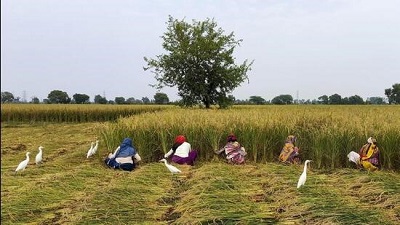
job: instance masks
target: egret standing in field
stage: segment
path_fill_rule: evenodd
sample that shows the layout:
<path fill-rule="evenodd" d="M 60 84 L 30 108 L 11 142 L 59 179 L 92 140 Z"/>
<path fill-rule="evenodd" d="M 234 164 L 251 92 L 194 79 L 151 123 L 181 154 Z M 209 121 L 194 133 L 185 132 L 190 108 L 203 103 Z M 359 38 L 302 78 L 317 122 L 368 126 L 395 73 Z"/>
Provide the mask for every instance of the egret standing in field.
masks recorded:
<path fill-rule="evenodd" d="M 299 188 L 303 185 L 305 184 L 306 180 L 307 164 L 313 160 L 306 160 L 304 166 L 303 172 L 300 177 L 297 185 L 297 188 Z"/>
<path fill-rule="evenodd" d="M 92 150 L 93 154 L 95 154 L 98 148 L 99 140 L 96 140 L 96 143 Z"/>
<path fill-rule="evenodd" d="M 27 152 L 26 155 L 26 159 L 21 162 L 20 163 L 16 169 L 15 171 L 15 175 L 18 171 L 22 170 L 26 170 L 25 169 L 29 162 L 29 156 L 30 152 Z"/>
<path fill-rule="evenodd" d="M 91 146 L 87 153 L 87 158 L 88 158 L 94 154 L 93 151 L 94 145 L 94 141 L 93 143 L 92 141 Z"/>
<path fill-rule="evenodd" d="M 37 149 L 39 149 L 39 151 L 35 158 L 35 162 L 37 166 L 39 164 L 42 163 L 42 161 L 43 151 L 42 151 L 44 147 L 41 146 Z"/>
<path fill-rule="evenodd" d="M 161 159 L 160 162 L 164 162 L 165 165 L 169 170 L 172 174 L 181 173 L 181 170 L 180 170 L 174 166 L 169 164 L 168 163 L 166 159 Z"/>

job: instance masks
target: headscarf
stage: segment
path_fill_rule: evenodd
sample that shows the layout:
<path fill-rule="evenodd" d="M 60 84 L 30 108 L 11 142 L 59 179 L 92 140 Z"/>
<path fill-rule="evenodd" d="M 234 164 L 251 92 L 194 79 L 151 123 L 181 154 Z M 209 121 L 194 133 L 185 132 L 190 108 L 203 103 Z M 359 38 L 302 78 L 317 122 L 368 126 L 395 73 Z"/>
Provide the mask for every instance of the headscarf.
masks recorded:
<path fill-rule="evenodd" d="M 371 144 L 376 143 L 376 139 L 372 137 L 369 137 L 367 141 L 367 142 Z"/>
<path fill-rule="evenodd" d="M 236 136 L 232 133 L 230 133 L 227 138 L 227 142 L 233 142 L 237 141 L 237 140 Z"/>
<path fill-rule="evenodd" d="M 121 144 L 120 147 L 119 151 L 117 152 L 115 157 L 123 157 L 134 156 L 136 154 L 136 150 L 133 146 L 133 142 L 131 138 L 125 138 Z"/>
<path fill-rule="evenodd" d="M 187 141 L 186 140 L 186 139 L 184 135 L 180 135 L 176 137 L 174 142 L 175 144 L 179 144 L 179 145 Z"/>
<path fill-rule="evenodd" d="M 293 144 L 295 143 L 297 138 L 293 135 L 289 135 L 286 140 L 286 142 L 289 142 Z"/>

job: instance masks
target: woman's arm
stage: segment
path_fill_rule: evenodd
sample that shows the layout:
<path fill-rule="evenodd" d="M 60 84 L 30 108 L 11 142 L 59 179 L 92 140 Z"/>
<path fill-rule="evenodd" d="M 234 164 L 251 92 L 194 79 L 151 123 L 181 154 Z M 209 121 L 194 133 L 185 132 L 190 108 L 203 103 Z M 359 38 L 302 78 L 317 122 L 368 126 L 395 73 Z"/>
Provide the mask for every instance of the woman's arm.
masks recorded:
<path fill-rule="evenodd" d="M 213 151 L 217 154 L 221 154 L 225 149 L 223 146 L 221 149 Z"/>
<path fill-rule="evenodd" d="M 168 158 L 173 152 L 173 151 L 171 148 L 170 151 L 165 154 L 164 157 L 164 158 Z"/>

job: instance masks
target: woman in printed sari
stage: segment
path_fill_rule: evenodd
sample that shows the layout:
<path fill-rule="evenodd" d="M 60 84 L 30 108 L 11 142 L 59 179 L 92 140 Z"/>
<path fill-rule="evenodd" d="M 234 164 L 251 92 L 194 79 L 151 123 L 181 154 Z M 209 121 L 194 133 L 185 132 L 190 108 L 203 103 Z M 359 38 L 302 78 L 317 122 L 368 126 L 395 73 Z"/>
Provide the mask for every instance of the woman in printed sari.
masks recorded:
<path fill-rule="evenodd" d="M 365 169 L 369 171 L 374 171 L 380 168 L 379 157 L 379 149 L 375 138 L 370 137 L 367 141 L 367 144 L 363 145 L 360 150 L 359 152 L 360 156 L 360 165 Z"/>
<path fill-rule="evenodd" d="M 296 164 L 300 163 L 299 153 L 299 148 L 296 146 L 295 146 L 297 138 L 293 135 L 289 135 L 286 139 L 285 143 L 283 147 L 279 156 L 279 161 L 285 163 L 296 163 Z"/>
<path fill-rule="evenodd" d="M 235 164 L 243 164 L 245 161 L 245 155 L 247 154 L 244 147 L 238 142 L 236 136 L 232 133 L 230 134 L 229 134 L 227 138 L 227 142 L 225 146 L 219 150 L 215 151 L 216 154 L 219 154 L 223 152 L 225 153 L 228 163 Z"/>
<path fill-rule="evenodd" d="M 164 156 L 165 159 L 171 156 L 172 154 L 172 161 L 178 164 L 185 164 L 193 166 L 195 161 L 197 157 L 197 151 L 192 149 L 190 143 L 187 142 L 185 136 L 181 135 L 180 135 L 176 137 L 173 145 L 169 152 L 167 152 Z"/>

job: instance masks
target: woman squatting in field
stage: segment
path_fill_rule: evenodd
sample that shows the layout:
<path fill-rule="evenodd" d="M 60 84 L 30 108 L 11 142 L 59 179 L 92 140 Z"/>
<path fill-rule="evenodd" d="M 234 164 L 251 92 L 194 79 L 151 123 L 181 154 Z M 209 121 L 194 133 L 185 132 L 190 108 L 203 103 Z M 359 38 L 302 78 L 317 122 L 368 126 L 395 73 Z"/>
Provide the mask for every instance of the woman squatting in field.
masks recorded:
<path fill-rule="evenodd" d="M 296 163 L 296 164 L 300 163 L 299 152 L 299 148 L 296 146 L 295 146 L 297 138 L 293 135 L 289 135 L 286 139 L 285 143 L 283 147 L 279 156 L 279 161 L 285 163 Z"/>
<path fill-rule="evenodd" d="M 132 171 L 136 166 L 137 162 L 141 161 L 141 158 L 134 147 L 133 146 L 132 139 L 130 138 L 125 138 L 121 144 L 118 150 L 113 154 L 114 153 L 109 153 L 108 157 L 105 160 L 106 165 L 107 165 L 112 168 L 116 169 L 120 169 L 128 171 Z"/>
<path fill-rule="evenodd" d="M 229 134 L 227 138 L 227 142 L 225 146 L 219 150 L 215 151 L 216 154 L 219 154 L 223 152 L 225 153 L 228 163 L 235 164 L 243 164 L 245 161 L 245 155 L 247 154 L 244 147 L 238 142 L 236 136 L 232 133 L 230 134 Z"/>
<path fill-rule="evenodd" d="M 380 168 L 379 158 L 379 154 L 380 152 L 375 138 L 370 137 L 367 141 L 367 144 L 363 145 L 360 150 L 359 152 L 360 156 L 360 165 L 365 169 L 370 171 L 374 171 Z"/>
<path fill-rule="evenodd" d="M 172 155 L 172 161 L 178 164 L 185 164 L 193 166 L 195 161 L 197 157 L 197 151 L 192 149 L 190 143 L 187 142 L 185 136 L 181 135 L 180 135 L 175 138 L 174 143 L 170 151 L 165 154 L 164 157 L 166 159 Z"/>

